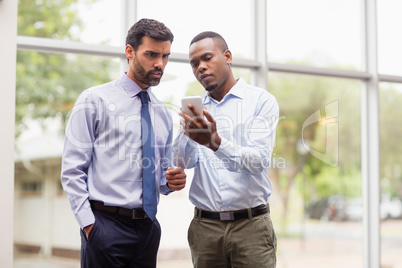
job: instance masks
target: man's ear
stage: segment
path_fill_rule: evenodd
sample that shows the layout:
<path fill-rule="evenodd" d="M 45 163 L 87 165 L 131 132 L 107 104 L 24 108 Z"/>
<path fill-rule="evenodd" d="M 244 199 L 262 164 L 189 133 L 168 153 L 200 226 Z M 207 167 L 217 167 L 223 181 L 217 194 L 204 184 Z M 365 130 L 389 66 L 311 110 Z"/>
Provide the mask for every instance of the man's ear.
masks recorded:
<path fill-rule="evenodd" d="M 228 49 L 227 48 L 224 52 L 224 56 L 226 59 L 226 63 L 230 65 L 232 62 L 232 54 L 230 50 Z"/>
<path fill-rule="evenodd" d="M 132 60 L 134 57 L 135 52 L 133 47 L 131 45 L 127 44 L 125 48 L 125 54 L 128 60 Z"/>

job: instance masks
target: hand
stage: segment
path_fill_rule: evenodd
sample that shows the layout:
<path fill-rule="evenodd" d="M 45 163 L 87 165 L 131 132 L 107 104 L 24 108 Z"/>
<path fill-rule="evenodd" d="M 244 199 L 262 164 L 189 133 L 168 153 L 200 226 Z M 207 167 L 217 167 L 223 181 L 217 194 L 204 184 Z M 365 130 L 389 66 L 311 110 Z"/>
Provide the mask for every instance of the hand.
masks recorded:
<path fill-rule="evenodd" d="M 168 186 L 170 190 L 177 191 L 181 190 L 185 187 L 186 181 L 186 175 L 183 168 L 180 167 L 172 169 L 173 168 L 169 167 L 166 172 L 166 177 Z"/>
<path fill-rule="evenodd" d="M 84 232 L 85 230 L 87 241 L 89 237 L 89 235 L 93 227 L 93 224 L 92 224 L 90 225 L 89 225 L 83 228 Z"/>
<path fill-rule="evenodd" d="M 221 143 L 221 139 L 218 134 L 216 128 L 216 123 L 212 116 L 204 109 L 203 112 L 204 118 L 200 112 L 194 108 L 193 104 L 188 104 L 189 108 L 194 115 L 194 117 L 190 117 L 187 113 L 181 112 L 179 114 L 182 118 L 181 122 L 183 133 L 191 139 L 202 145 L 207 147 L 214 151 L 218 150 Z"/>

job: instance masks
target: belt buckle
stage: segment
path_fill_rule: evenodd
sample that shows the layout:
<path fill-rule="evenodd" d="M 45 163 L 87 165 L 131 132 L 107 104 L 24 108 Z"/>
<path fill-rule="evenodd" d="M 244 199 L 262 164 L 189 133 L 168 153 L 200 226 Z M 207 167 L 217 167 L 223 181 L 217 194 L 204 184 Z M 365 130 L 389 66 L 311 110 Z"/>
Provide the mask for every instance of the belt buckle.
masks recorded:
<path fill-rule="evenodd" d="M 142 219 L 147 217 L 145 216 L 144 218 L 144 215 L 141 215 L 140 211 L 136 209 L 133 209 L 132 214 L 132 219 Z"/>
<path fill-rule="evenodd" d="M 230 212 L 221 212 L 219 213 L 220 219 L 220 220 L 225 221 L 234 220 L 234 214 L 231 210 Z"/>

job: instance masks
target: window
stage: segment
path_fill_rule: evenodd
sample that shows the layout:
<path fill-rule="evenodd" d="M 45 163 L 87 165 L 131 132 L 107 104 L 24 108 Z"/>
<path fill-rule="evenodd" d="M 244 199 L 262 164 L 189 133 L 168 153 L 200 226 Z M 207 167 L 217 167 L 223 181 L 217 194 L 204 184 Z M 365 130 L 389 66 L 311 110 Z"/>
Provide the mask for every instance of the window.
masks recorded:
<path fill-rule="evenodd" d="M 90 44 L 104 44 L 117 46 L 121 46 L 121 39 L 122 27 L 120 18 L 121 1 L 109 1 L 105 0 L 89 1 L 72 0 L 66 1 L 62 5 L 60 1 L 44 0 L 38 1 L 20 0 L 18 10 L 18 35 L 73 41 L 77 41 Z"/>
<path fill-rule="evenodd" d="M 377 15 L 378 17 L 378 57 L 379 73 L 384 74 L 395 75 L 402 76 L 402 52 L 400 48 L 402 47 L 402 35 L 396 34 L 402 22 L 402 18 L 399 14 L 402 9 L 402 2 L 397 0 L 386 0 L 384 1 L 377 1 L 378 9 Z"/>
<path fill-rule="evenodd" d="M 277 97 L 280 107 L 280 118 L 270 174 L 274 187 L 270 202 L 274 226 L 278 236 L 278 267 L 295 267 L 316 264 L 328 267 L 362 267 L 381 255 L 381 266 L 395 267 L 399 265 L 400 242 L 402 238 L 398 213 L 401 190 L 400 127 L 399 116 L 402 88 L 396 81 L 401 81 L 402 43 L 397 26 L 402 23 L 398 12 L 402 7 L 398 0 L 375 1 L 341 0 L 279 0 L 257 1 L 227 0 L 197 2 L 193 1 L 135 0 L 110 1 L 104 0 L 70 0 L 59 6 L 57 1 L 43 0 L 34 1 L 20 0 L 18 12 L 18 35 L 23 39 L 19 44 L 17 67 L 16 112 L 16 201 L 14 226 L 19 231 L 14 237 L 15 242 L 42 246 L 45 255 L 51 252 L 50 245 L 75 250 L 79 247 L 79 241 L 72 238 L 76 225 L 65 195 L 57 195 L 62 188 L 50 187 L 40 178 L 18 173 L 23 170 L 22 156 L 40 157 L 39 161 L 56 160 L 61 155 L 64 123 L 79 93 L 91 86 L 117 79 L 125 66 L 114 46 L 121 47 L 129 25 L 125 16 L 133 12 L 136 19 L 147 17 L 163 21 L 175 35 L 171 56 L 161 83 L 154 92 L 171 110 L 177 128 L 179 120 L 177 113 L 183 95 L 204 95 L 205 91 L 195 79 L 185 59 L 190 41 L 196 34 L 206 30 L 216 31 L 225 37 L 235 58 L 245 64 L 234 66 L 235 78 L 242 77 L 247 81 L 268 81 L 270 92 Z M 159 267 L 163 267 L 172 256 L 183 259 L 187 268 L 191 262 L 185 234 L 193 208 L 187 197 L 193 173 L 189 172 L 187 188 L 174 197 L 162 197 L 159 212 L 162 228 L 175 231 L 162 234 Z M 378 205 L 381 213 L 381 245 L 374 245 L 370 236 L 378 237 L 374 231 L 361 223 L 364 212 L 362 198 L 369 191 L 363 187 L 368 172 L 373 165 L 380 166 L 381 201 Z M 361 157 L 361 148 L 378 147 L 375 141 L 363 142 L 371 117 L 365 121 L 366 111 L 359 106 L 375 106 L 377 100 L 380 104 L 380 164 L 368 161 L 367 156 Z M 365 4 L 377 4 L 378 54 L 378 65 L 366 70 L 364 65 L 367 61 L 375 63 L 373 53 L 365 51 L 364 30 L 374 33 L 373 25 L 365 25 Z M 267 22 L 266 44 L 268 59 L 263 59 L 254 48 L 257 32 L 253 24 Z M 363 103 L 365 89 L 375 93 L 380 85 L 379 98 Z M 181 206 L 184 218 L 172 219 L 168 211 Z M 383 82 L 379 85 L 365 82 L 376 75 L 377 66 Z M 50 195 L 55 191 L 57 202 L 48 202 L 42 191 Z M 259 64 L 265 60 L 272 67 L 268 75 Z M 256 5 L 266 12 L 266 17 L 254 13 Z M 19 191 L 34 195 L 20 199 Z M 56 243 L 42 234 L 53 233 Z M 39 231 L 32 232 L 29 227 L 40 226 Z M 64 224 L 64 232 L 54 229 Z M 376 209 L 376 204 L 370 203 L 369 209 Z M 175 259 L 173 267 L 182 262 Z M 137 10 L 122 10 L 128 6 Z M 378 182 L 376 173 L 371 178 Z M 101 55 L 113 55 L 107 59 Z M 30 226 L 24 223 L 31 219 Z"/>
<path fill-rule="evenodd" d="M 215 31 L 221 34 L 227 41 L 229 48 L 236 57 L 243 58 L 253 58 L 253 52 L 251 34 L 251 7 L 249 1 L 235 0 L 222 0 L 218 1 L 210 0 L 206 0 L 201 2 L 174 0 L 169 1 L 151 0 L 138 0 L 138 10 L 137 15 L 138 19 L 143 18 L 154 18 L 166 24 L 174 34 L 175 38 L 172 47 L 172 52 L 188 53 L 188 49 L 190 42 L 194 36 L 203 31 Z"/>
<path fill-rule="evenodd" d="M 380 167 L 381 187 L 381 202 L 380 206 L 381 226 L 381 264 L 385 267 L 398 267 L 400 264 L 400 258 L 399 253 L 402 249 L 401 244 L 397 241 L 401 241 L 402 237 L 399 226 L 401 225 L 402 213 L 402 161 L 401 157 L 402 153 L 402 146 L 400 142 L 400 133 L 402 133 L 402 120 L 396 115 L 401 113 L 402 89 L 402 84 L 388 83 L 381 83 L 380 88 L 380 148 L 381 150 L 380 155 L 381 163 Z"/>
<path fill-rule="evenodd" d="M 291 0 L 267 0 L 267 32 L 268 60 L 277 63 L 287 63 L 353 70 L 362 70 L 362 46 L 360 1 L 354 0 L 328 0 L 324 1 L 320 0 L 309 0 L 305 1 Z"/>
<path fill-rule="evenodd" d="M 273 192 L 270 202 L 272 207 L 271 214 L 279 238 L 278 249 L 278 267 L 298 267 L 300 263 L 307 267 L 320 263 L 329 268 L 346 267 L 362 267 L 362 217 L 363 213 L 360 162 L 360 111 L 359 107 L 361 82 L 353 80 L 302 75 L 270 73 L 269 90 L 277 98 L 280 109 L 280 120 L 277 128 L 275 149 L 273 155 L 273 167 L 270 173 L 270 178 L 273 183 Z"/>

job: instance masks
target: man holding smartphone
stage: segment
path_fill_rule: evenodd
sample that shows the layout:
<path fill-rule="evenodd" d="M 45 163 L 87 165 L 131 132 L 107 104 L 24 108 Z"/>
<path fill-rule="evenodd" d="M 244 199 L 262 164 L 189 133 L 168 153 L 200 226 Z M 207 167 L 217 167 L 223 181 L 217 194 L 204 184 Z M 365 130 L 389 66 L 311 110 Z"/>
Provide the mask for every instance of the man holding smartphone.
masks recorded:
<path fill-rule="evenodd" d="M 185 168 L 195 168 L 194 175 L 190 189 L 190 201 L 195 205 L 195 214 L 188 231 L 188 241 L 190 246 L 194 267 L 202 268 L 225 267 L 276 267 L 276 237 L 269 213 L 268 198 L 273 190 L 268 175 L 268 169 L 274 145 L 275 135 L 279 112 L 278 104 L 274 96 L 263 89 L 248 85 L 243 79 L 235 79 L 231 69 L 232 55 L 223 37 L 216 32 L 202 32 L 193 38 L 190 44 L 189 57 L 194 76 L 208 92 L 203 101 L 205 109 L 201 112 L 191 104 L 187 105 L 192 114 L 182 113 L 181 130 L 175 141 L 174 152 L 175 165 Z"/>

